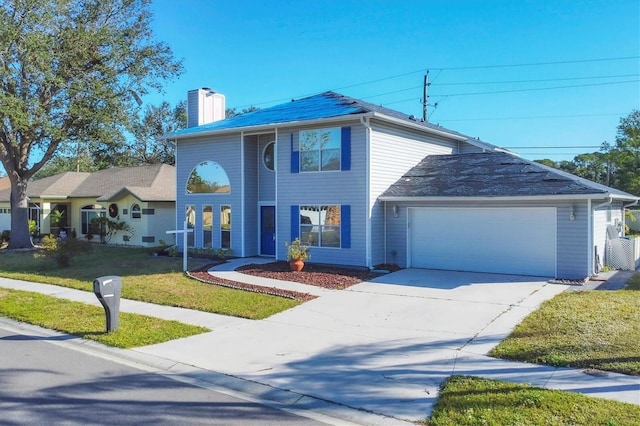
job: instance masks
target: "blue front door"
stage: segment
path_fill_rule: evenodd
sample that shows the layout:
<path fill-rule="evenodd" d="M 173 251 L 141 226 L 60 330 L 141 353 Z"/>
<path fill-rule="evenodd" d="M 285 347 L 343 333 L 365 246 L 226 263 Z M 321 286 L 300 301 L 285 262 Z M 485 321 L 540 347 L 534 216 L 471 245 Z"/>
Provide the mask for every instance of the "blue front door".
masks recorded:
<path fill-rule="evenodd" d="M 276 230 L 275 213 L 275 206 L 261 206 L 260 210 L 261 216 L 261 248 L 260 255 L 275 256 L 275 234 Z"/>

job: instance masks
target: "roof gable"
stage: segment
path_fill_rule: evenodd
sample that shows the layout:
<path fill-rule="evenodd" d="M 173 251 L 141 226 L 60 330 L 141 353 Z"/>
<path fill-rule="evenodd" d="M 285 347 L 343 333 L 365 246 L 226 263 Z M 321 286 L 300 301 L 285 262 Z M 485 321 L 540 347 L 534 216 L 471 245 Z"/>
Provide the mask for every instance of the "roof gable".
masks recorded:
<path fill-rule="evenodd" d="M 435 198 L 478 197 L 516 197 L 602 195 L 626 199 L 638 199 L 627 193 L 506 153 L 498 152 L 482 153 L 443 155 L 433 155 L 425 158 L 382 194 L 381 199 L 411 197 Z"/>

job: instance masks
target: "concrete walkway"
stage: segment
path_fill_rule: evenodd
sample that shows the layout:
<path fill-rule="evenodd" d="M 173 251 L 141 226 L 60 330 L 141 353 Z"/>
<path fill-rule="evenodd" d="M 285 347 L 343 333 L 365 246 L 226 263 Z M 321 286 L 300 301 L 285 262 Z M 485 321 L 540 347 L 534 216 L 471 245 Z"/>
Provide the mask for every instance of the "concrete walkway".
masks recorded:
<path fill-rule="evenodd" d="M 109 354 L 203 386 L 228 389 L 258 402 L 267 403 L 332 424 L 401 424 L 427 418 L 432 410 L 441 382 L 452 374 L 465 374 L 529 384 L 640 404 L 640 377 L 534 365 L 498 360 L 484 355 L 509 334 L 512 328 L 544 301 L 569 288 L 528 277 L 407 269 L 340 291 L 316 289 L 318 298 L 259 322 L 123 300 L 120 309 L 210 327 L 210 333 L 127 351 L 91 346 Z M 241 263 L 265 261 L 261 259 L 239 259 L 216 268 L 209 273 L 223 278 L 311 293 L 311 286 L 256 278 L 233 272 Z M 0 278 L 0 287 L 24 289 L 99 305 L 93 294 L 64 288 Z"/>

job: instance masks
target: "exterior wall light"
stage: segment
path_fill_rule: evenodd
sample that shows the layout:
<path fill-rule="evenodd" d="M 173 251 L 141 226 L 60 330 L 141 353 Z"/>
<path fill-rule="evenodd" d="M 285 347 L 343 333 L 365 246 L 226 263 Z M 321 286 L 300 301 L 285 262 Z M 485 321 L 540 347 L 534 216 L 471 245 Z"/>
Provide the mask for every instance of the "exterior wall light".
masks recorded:
<path fill-rule="evenodd" d="M 575 219 L 575 214 L 574 207 L 572 206 L 570 207 L 569 218 L 572 221 L 576 220 Z"/>
<path fill-rule="evenodd" d="M 392 209 L 394 217 L 399 217 L 399 206 L 397 205 L 393 205 Z"/>

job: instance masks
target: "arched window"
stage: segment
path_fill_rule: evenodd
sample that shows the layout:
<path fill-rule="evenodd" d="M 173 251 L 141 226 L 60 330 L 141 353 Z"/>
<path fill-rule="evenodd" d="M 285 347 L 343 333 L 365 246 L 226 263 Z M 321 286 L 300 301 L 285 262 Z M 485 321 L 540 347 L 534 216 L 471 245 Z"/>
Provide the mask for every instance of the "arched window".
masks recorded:
<path fill-rule="evenodd" d="M 134 219 L 141 219 L 142 214 L 140 205 L 136 203 L 131 206 L 131 218 Z"/>
<path fill-rule="evenodd" d="M 209 193 L 230 193 L 231 190 L 229 178 L 225 170 L 217 163 L 213 161 L 204 161 L 197 165 L 192 171 L 187 182 L 186 189 L 186 194 Z"/>

